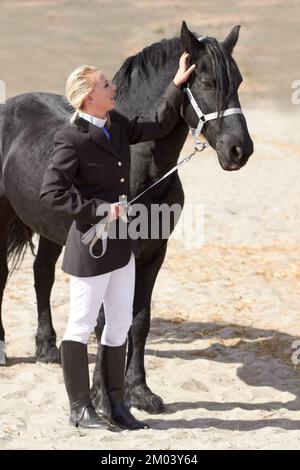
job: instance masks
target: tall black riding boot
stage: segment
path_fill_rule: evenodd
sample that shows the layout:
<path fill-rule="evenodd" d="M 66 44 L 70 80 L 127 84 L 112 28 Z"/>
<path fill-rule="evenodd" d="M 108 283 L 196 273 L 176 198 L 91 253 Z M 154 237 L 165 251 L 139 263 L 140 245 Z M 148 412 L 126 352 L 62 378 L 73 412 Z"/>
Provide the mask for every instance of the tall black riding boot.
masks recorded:
<path fill-rule="evenodd" d="M 97 414 L 91 403 L 90 396 L 90 390 L 87 348 L 85 344 L 78 342 L 66 340 L 62 342 L 60 347 L 61 355 L 61 360 L 65 385 L 70 404 L 70 423 L 77 427 L 110 429 L 109 424 Z"/>
<path fill-rule="evenodd" d="M 103 365 L 104 379 L 111 410 L 111 422 L 123 429 L 134 430 L 150 428 L 147 423 L 138 420 L 133 416 L 125 404 L 124 399 L 124 378 L 125 368 L 126 350 L 127 340 L 123 345 L 115 347 L 104 345 L 102 345 L 103 349 Z"/>

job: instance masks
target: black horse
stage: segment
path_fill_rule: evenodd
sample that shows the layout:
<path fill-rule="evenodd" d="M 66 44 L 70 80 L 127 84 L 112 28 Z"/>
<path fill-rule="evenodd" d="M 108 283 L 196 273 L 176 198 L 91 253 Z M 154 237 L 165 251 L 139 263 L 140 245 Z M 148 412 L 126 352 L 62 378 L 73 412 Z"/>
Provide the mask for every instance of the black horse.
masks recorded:
<path fill-rule="evenodd" d="M 42 207 L 38 196 L 43 176 L 53 148 L 52 142 L 54 134 L 69 118 L 72 110 L 62 96 L 49 93 L 25 93 L 9 99 L 0 111 L 1 162 L 2 168 L 0 187 L 0 300 L 8 277 L 7 255 L 17 254 L 14 265 L 16 266 L 33 233 L 40 234 L 38 249 L 34 262 L 34 274 L 38 311 L 38 326 L 36 338 L 36 355 L 38 360 L 49 362 L 59 361 L 55 332 L 51 320 L 50 295 L 55 276 L 55 265 L 66 239 L 71 221 Z M 182 22 L 181 36 L 163 40 L 143 49 L 140 53 L 128 58 L 113 78 L 117 88 L 117 110 L 131 118 L 139 114 L 144 119 L 152 119 L 160 96 L 176 73 L 180 56 L 186 49 L 190 54 L 190 62 L 198 65 L 189 80 L 189 86 L 200 108 L 206 113 L 222 110 L 231 107 L 239 107 L 238 90 L 242 77 L 231 54 L 239 36 L 239 26 L 234 27 L 223 43 L 209 36 L 200 41 Z M 126 373 L 126 393 L 128 404 L 155 413 L 163 411 L 163 401 L 147 387 L 144 360 L 145 345 L 150 326 L 150 306 L 153 287 L 166 253 L 167 239 L 142 239 L 141 244 L 141 255 L 136 264 L 136 285 L 134 303 L 134 319 L 129 336 L 129 343 Z M 132 147 L 131 190 L 132 198 L 175 165 L 187 136 L 190 126 L 196 128 L 199 120 L 186 97 L 183 103 L 182 114 L 172 132 L 167 136 L 155 141 L 138 144 Z M 202 131 L 210 144 L 216 151 L 221 167 L 226 170 L 237 170 L 245 165 L 253 150 L 253 144 L 243 114 L 235 114 L 207 122 Z M 184 193 L 177 171 L 172 174 L 138 201 L 144 204 L 184 204 Z M 92 391 L 92 398 L 97 409 L 106 406 L 101 378 L 101 345 L 99 344 Z M 99 340 L 104 323 L 104 314 L 101 306 L 96 333 Z M 0 341 L 4 341 L 4 332 L 0 318 Z"/>

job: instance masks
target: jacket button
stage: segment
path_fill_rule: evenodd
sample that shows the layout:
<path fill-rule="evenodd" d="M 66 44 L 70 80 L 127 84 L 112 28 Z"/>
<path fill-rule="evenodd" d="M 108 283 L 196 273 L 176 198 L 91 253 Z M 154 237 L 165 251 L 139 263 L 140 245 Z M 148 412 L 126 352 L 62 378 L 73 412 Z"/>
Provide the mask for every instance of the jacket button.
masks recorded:
<path fill-rule="evenodd" d="M 120 182 L 124 182 L 125 180 L 125 178 L 121 178 L 120 181 Z"/>
<path fill-rule="evenodd" d="M 118 161 L 118 166 L 121 166 L 122 164 L 122 162 L 120 161 Z"/>

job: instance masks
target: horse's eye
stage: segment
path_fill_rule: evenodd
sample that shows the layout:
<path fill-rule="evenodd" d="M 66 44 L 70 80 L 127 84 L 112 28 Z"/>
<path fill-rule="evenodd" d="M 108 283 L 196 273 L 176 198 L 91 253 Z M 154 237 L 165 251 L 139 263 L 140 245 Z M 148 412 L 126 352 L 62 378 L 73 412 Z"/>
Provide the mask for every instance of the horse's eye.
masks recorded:
<path fill-rule="evenodd" d="M 207 89 L 213 89 L 214 87 L 214 86 L 213 82 L 212 82 L 208 80 L 201 80 L 201 82 L 204 88 Z"/>

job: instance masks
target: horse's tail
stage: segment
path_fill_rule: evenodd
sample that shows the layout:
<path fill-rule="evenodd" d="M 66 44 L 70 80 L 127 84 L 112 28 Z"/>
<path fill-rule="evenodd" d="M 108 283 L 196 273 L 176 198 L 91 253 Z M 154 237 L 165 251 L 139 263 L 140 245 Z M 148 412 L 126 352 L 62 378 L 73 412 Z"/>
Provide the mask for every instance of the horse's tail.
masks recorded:
<path fill-rule="evenodd" d="M 34 257 L 36 257 L 34 250 L 35 246 L 32 240 L 33 234 L 34 236 L 34 231 L 22 222 L 20 218 L 16 215 L 14 220 L 10 226 L 8 230 L 7 247 L 7 260 L 12 263 L 9 272 L 9 278 L 14 270 L 18 268 L 22 262 L 24 258 L 28 246 L 28 244 Z"/>

